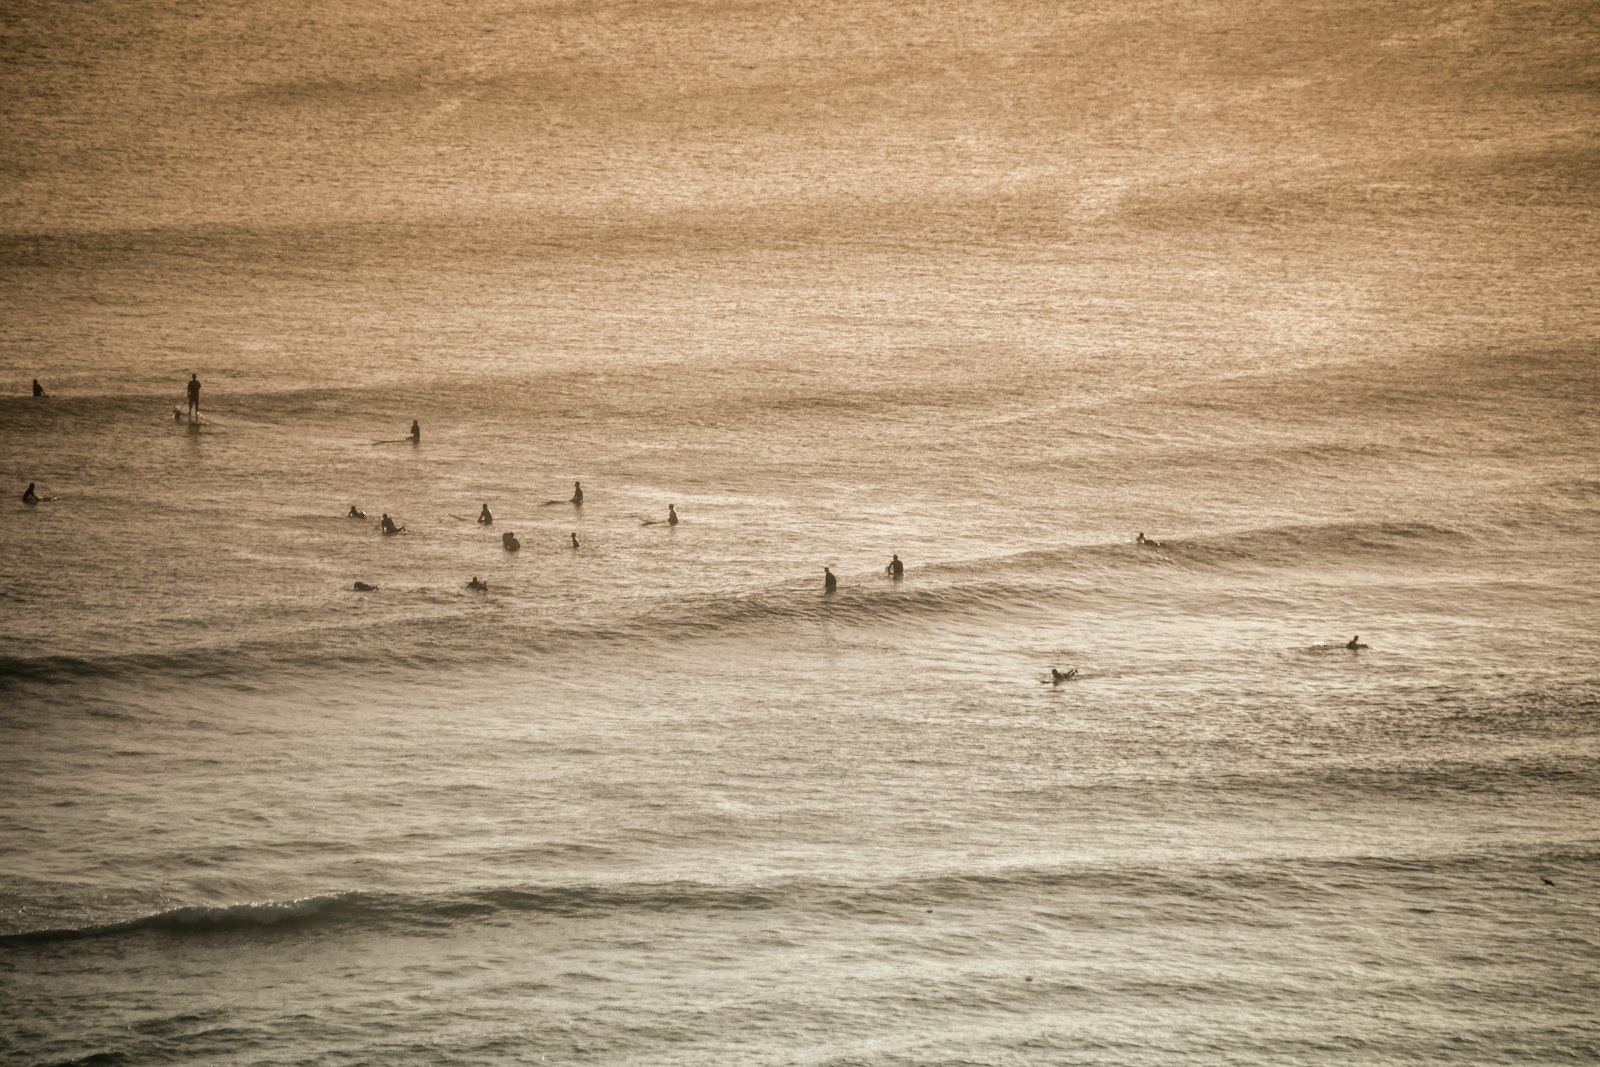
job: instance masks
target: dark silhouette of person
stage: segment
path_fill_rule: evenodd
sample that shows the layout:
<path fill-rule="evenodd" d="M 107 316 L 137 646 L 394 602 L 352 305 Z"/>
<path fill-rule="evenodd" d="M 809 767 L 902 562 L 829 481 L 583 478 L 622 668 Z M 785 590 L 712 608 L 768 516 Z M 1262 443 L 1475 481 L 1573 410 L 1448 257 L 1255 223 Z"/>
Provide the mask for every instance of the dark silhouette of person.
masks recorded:
<path fill-rule="evenodd" d="M 32 395 L 36 398 L 43 397 L 47 395 L 37 378 L 32 381 Z"/>
<path fill-rule="evenodd" d="M 405 530 L 405 528 L 397 526 L 389 515 L 386 512 L 381 519 L 381 526 L 383 534 L 388 535 L 396 534 Z"/>
<path fill-rule="evenodd" d="M 508 551 L 514 552 L 520 550 L 521 544 L 513 532 L 508 531 L 502 534 L 502 543 L 504 548 Z"/>
<path fill-rule="evenodd" d="M 365 519 L 366 517 L 365 513 L 358 509 L 356 505 L 352 504 L 350 507 L 346 517 L 361 519 Z"/>
<path fill-rule="evenodd" d="M 481 580 L 475 575 L 467 584 L 468 588 L 475 591 L 487 591 L 488 587 L 486 582 Z"/>
<path fill-rule="evenodd" d="M 1052 667 L 1051 672 L 1053 684 L 1058 684 L 1064 681 L 1074 679 L 1078 672 L 1077 668 L 1073 668 L 1064 673 Z"/>
<path fill-rule="evenodd" d="M 896 553 L 886 567 L 886 573 L 893 578 L 899 579 L 903 577 L 904 571 L 904 565 Z"/>
<path fill-rule="evenodd" d="M 420 443 L 421 435 L 420 425 L 415 419 L 411 425 L 409 436 L 413 443 Z"/>
<path fill-rule="evenodd" d="M 353 590 L 361 592 L 377 591 L 377 587 L 357 580 L 353 585 Z"/>
<path fill-rule="evenodd" d="M 22 503 L 30 505 L 37 504 L 39 499 L 35 491 L 35 483 L 29 483 L 21 497 Z"/>
<path fill-rule="evenodd" d="M 675 505 L 669 505 L 669 514 L 666 523 L 670 526 L 675 526 L 679 524 L 679 519 L 675 509 Z"/>
<path fill-rule="evenodd" d="M 584 494 L 580 482 L 574 481 L 574 492 L 570 500 L 572 504 L 581 506 L 583 504 Z"/>
<path fill-rule="evenodd" d="M 488 525 L 493 523 L 493 517 L 488 505 L 485 502 L 482 506 L 480 513 L 476 521 L 480 524 Z"/>
<path fill-rule="evenodd" d="M 832 573 L 830 567 L 824 566 L 824 593 L 831 593 L 835 592 L 838 584 L 836 576 Z"/>
<path fill-rule="evenodd" d="M 1359 635 L 1355 635 L 1345 646 L 1347 650 L 1359 650 L 1368 648 L 1368 645 L 1359 642 Z"/>
<path fill-rule="evenodd" d="M 575 531 L 570 535 L 571 541 L 571 546 L 574 550 L 580 547 L 579 539 Z"/>
<path fill-rule="evenodd" d="M 201 385 L 196 374 L 192 374 L 187 387 L 187 396 L 188 414 L 192 417 L 198 414 L 200 399 Z"/>

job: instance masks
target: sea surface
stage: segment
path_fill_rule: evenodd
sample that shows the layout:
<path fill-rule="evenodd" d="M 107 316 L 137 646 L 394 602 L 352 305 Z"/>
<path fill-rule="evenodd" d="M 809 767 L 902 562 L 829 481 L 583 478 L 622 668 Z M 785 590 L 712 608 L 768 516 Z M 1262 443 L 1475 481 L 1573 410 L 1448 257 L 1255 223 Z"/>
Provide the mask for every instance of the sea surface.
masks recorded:
<path fill-rule="evenodd" d="M 27 1 L 0 7 L 0 512 L 0 1064 L 522 1064 L 867 1066 L 1585 1064 L 1600 1055 L 1600 19 L 1588 2 L 1141 2 L 179 3 Z M 174 416 L 191 373 L 203 382 L 200 421 Z"/>

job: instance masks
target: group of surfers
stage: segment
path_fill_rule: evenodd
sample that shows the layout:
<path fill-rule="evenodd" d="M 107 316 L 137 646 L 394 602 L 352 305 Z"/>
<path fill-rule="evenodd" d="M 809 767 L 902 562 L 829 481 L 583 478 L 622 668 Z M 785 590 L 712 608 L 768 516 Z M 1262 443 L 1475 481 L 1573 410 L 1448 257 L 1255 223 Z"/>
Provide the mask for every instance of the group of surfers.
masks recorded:
<path fill-rule="evenodd" d="M 192 374 L 187 386 L 188 415 L 192 418 L 198 415 L 201 387 L 197 374 Z M 884 571 L 891 579 L 900 580 L 904 575 L 904 565 L 897 554 L 893 554 Z M 395 535 L 406 531 L 406 527 L 397 525 L 389 514 L 381 515 L 380 528 L 384 535 Z M 1052 666 L 1051 681 L 1055 686 L 1078 677 L 1078 669 L 1074 667 L 1064 672 Z M 584 501 L 584 493 L 581 482 L 575 481 L 573 495 L 566 500 L 547 500 L 546 504 L 570 503 L 581 507 Z M 37 496 L 35 484 L 30 482 L 21 497 L 23 504 L 32 505 L 55 498 Z M 680 521 L 674 505 L 669 505 L 667 517 L 663 520 L 644 520 L 644 525 L 664 524 L 674 528 Z M 507 552 L 520 551 L 521 543 L 514 532 L 507 531 L 502 534 L 502 546 Z M 829 567 L 824 565 L 824 594 L 837 592 L 838 580 Z M 1165 547 L 1165 543 L 1148 537 L 1141 530 L 1134 539 L 1137 545 L 1152 547 Z M 494 518 L 488 504 L 484 502 L 476 521 L 481 525 L 493 525 Z M 466 586 L 473 591 L 487 592 L 488 583 L 474 575 Z M 413 419 L 408 436 L 413 443 L 421 443 L 420 423 Z M 1365 650 L 1369 647 L 1355 635 L 1344 647 L 1351 651 Z M 366 514 L 353 503 L 346 514 L 348 518 L 365 519 Z M 35 398 L 49 396 L 35 378 L 32 382 L 32 393 Z M 361 592 L 377 591 L 377 587 L 357 580 L 353 590 Z M 570 536 L 571 548 L 576 549 L 581 546 L 577 535 L 574 531 Z"/>

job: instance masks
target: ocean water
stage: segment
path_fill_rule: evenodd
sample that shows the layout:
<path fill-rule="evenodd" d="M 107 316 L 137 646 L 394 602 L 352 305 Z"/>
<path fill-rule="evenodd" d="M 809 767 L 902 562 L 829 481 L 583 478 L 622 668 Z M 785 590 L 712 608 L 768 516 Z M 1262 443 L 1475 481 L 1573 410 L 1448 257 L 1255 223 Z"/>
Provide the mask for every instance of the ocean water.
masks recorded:
<path fill-rule="evenodd" d="M 68 4 L 47 0 L 0 10 L 0 466 L 14 497 L 0 509 L 0 1062 L 21 1064 L 1182 1065 L 1582 1063 L 1600 1054 L 1600 450 L 1595 15 L 1585 3 L 907 3 Z M 191 372 L 203 381 L 201 423 L 173 418 Z"/>

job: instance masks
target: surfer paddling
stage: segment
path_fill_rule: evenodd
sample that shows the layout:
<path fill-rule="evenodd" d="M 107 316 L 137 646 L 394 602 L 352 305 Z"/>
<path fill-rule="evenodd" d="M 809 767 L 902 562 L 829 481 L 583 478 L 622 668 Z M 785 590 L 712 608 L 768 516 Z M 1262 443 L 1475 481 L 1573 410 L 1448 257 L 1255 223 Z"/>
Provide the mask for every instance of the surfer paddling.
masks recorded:
<path fill-rule="evenodd" d="M 1059 684 L 1065 681 L 1074 679 L 1078 673 L 1078 668 L 1072 668 L 1065 672 L 1063 672 L 1053 667 L 1051 668 L 1052 684 Z"/>
<path fill-rule="evenodd" d="M 1137 544 L 1150 547 L 1165 547 L 1163 542 L 1147 538 L 1145 534 L 1141 531 L 1137 535 L 1135 540 Z"/>
<path fill-rule="evenodd" d="M 355 504 L 351 504 L 346 518 L 363 519 L 367 517 L 365 513 L 358 508 Z"/>

